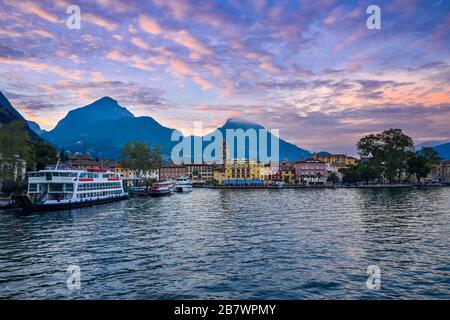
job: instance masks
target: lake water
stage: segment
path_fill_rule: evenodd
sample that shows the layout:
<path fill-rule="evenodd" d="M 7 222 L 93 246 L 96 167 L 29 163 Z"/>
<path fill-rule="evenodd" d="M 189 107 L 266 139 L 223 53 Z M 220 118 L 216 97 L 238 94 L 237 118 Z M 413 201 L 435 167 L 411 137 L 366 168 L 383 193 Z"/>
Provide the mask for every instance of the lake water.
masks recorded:
<path fill-rule="evenodd" d="M 163 198 L 136 198 L 117 203 L 67 211 L 23 216 L 12 212 L 0 214 L 0 298 L 15 299 L 292 299 L 395 299 L 450 298 L 450 188 L 430 188 L 426 189 L 391 189 L 377 190 L 355 189 L 255 190 L 223 190 L 195 189 L 191 194 L 178 194 Z M 377 265 L 381 271 L 381 289 L 370 291 L 366 285 L 368 265 Z M 67 288 L 67 268 L 73 264 L 80 268 L 80 289 L 71 291 Z"/>

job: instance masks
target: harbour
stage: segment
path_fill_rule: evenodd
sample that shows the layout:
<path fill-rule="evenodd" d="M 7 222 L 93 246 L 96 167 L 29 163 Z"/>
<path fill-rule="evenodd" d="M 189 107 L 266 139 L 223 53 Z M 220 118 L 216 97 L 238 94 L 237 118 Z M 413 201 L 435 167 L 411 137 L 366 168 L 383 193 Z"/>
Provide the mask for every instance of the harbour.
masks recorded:
<path fill-rule="evenodd" d="M 138 197 L 119 202 L 63 211 L 23 215 L 10 211 L 0 214 L 0 292 L 1 299 L 255 299 L 450 299 L 449 226 L 450 188 L 330 189 L 311 189 L 254 190 L 196 189 L 192 192 L 176 194 L 170 197 Z M 381 270 L 381 290 L 369 290 L 366 286 L 368 265 L 378 265 Z M 70 292 L 66 286 L 67 268 L 72 265 L 80 266 L 81 288 Z"/>

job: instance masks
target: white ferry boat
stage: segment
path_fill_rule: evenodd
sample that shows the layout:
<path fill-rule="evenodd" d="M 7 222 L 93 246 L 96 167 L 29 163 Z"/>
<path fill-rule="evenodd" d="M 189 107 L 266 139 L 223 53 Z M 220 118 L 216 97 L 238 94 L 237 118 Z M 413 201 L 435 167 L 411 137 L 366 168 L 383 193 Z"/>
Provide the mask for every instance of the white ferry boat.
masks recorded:
<path fill-rule="evenodd" d="M 192 182 L 191 180 L 187 178 L 181 177 L 176 180 L 174 187 L 174 191 L 177 192 L 191 192 L 193 188 L 192 186 Z"/>
<path fill-rule="evenodd" d="M 65 170 L 43 170 L 29 173 L 28 180 L 28 193 L 24 196 L 15 196 L 14 199 L 19 206 L 26 211 L 49 211 L 80 207 L 122 200 L 128 198 L 128 194 L 124 192 L 122 180 L 118 174 L 111 172 L 105 172 L 63 169 Z"/>

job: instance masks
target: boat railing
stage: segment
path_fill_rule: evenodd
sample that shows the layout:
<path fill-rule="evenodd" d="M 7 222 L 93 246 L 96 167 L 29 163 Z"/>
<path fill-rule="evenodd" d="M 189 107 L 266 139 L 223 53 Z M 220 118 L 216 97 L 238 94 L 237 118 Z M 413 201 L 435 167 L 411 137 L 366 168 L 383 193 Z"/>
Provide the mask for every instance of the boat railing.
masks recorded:
<path fill-rule="evenodd" d="M 40 195 L 37 201 L 39 202 L 42 202 L 45 197 L 47 196 L 48 192 L 47 190 L 43 192 L 41 196 Z"/>

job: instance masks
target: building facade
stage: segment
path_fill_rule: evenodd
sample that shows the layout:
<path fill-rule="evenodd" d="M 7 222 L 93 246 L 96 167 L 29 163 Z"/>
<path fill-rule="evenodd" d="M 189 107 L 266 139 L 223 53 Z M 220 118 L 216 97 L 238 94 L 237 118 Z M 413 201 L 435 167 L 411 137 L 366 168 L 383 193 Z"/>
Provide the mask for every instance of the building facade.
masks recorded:
<path fill-rule="evenodd" d="M 234 185 L 263 185 L 263 178 L 262 174 L 264 165 L 256 161 L 243 159 L 236 159 L 234 160 L 229 160 L 225 165 L 225 179 L 223 180 L 223 184 Z"/>
<path fill-rule="evenodd" d="M 346 154 L 328 154 L 316 153 L 312 155 L 312 159 L 330 164 L 340 164 L 346 166 L 352 166 L 356 164 L 357 163 L 357 159 Z"/>
<path fill-rule="evenodd" d="M 325 184 L 329 175 L 329 172 L 331 168 L 330 164 L 322 161 L 309 159 L 311 160 L 304 160 L 298 161 L 292 164 L 295 169 L 296 176 L 299 183 L 304 184 Z"/>
<path fill-rule="evenodd" d="M 214 179 L 214 165 L 210 164 L 187 164 L 186 167 L 187 176 L 189 176 L 193 181 L 197 181 L 212 182 Z"/>
<path fill-rule="evenodd" d="M 114 169 L 120 165 L 117 161 L 109 160 L 93 160 L 89 155 L 77 154 L 73 155 L 69 155 L 66 162 L 64 164 L 68 167 L 72 169 L 79 170 L 102 171 L 114 171 Z"/>
<path fill-rule="evenodd" d="M 442 166 L 442 182 L 448 184 L 450 184 L 450 160 L 445 160 L 447 161 L 443 161 Z"/>
<path fill-rule="evenodd" d="M 159 180 L 163 181 L 174 180 L 175 180 L 182 177 L 186 177 L 187 175 L 187 169 L 186 165 L 166 164 L 162 166 L 161 167 L 159 171 Z"/>
<path fill-rule="evenodd" d="M 225 179 L 225 166 L 223 165 L 216 165 L 213 169 L 213 177 L 214 182 L 220 185 L 221 184 L 223 184 L 223 182 Z"/>
<path fill-rule="evenodd" d="M 153 180 L 158 180 L 159 178 L 159 169 L 154 170 L 147 173 L 142 177 L 137 177 L 133 171 L 127 168 L 123 168 L 122 166 L 118 165 L 117 166 L 111 169 L 111 171 L 119 174 L 119 175 L 122 179 L 125 187 L 129 187 L 137 185 L 142 182 L 146 179 Z"/>
<path fill-rule="evenodd" d="M 296 182 L 296 170 L 294 166 L 292 164 L 284 163 L 285 164 L 281 164 L 278 171 L 272 175 L 272 181 L 276 181 L 283 182 L 289 184 L 295 184 Z"/>

